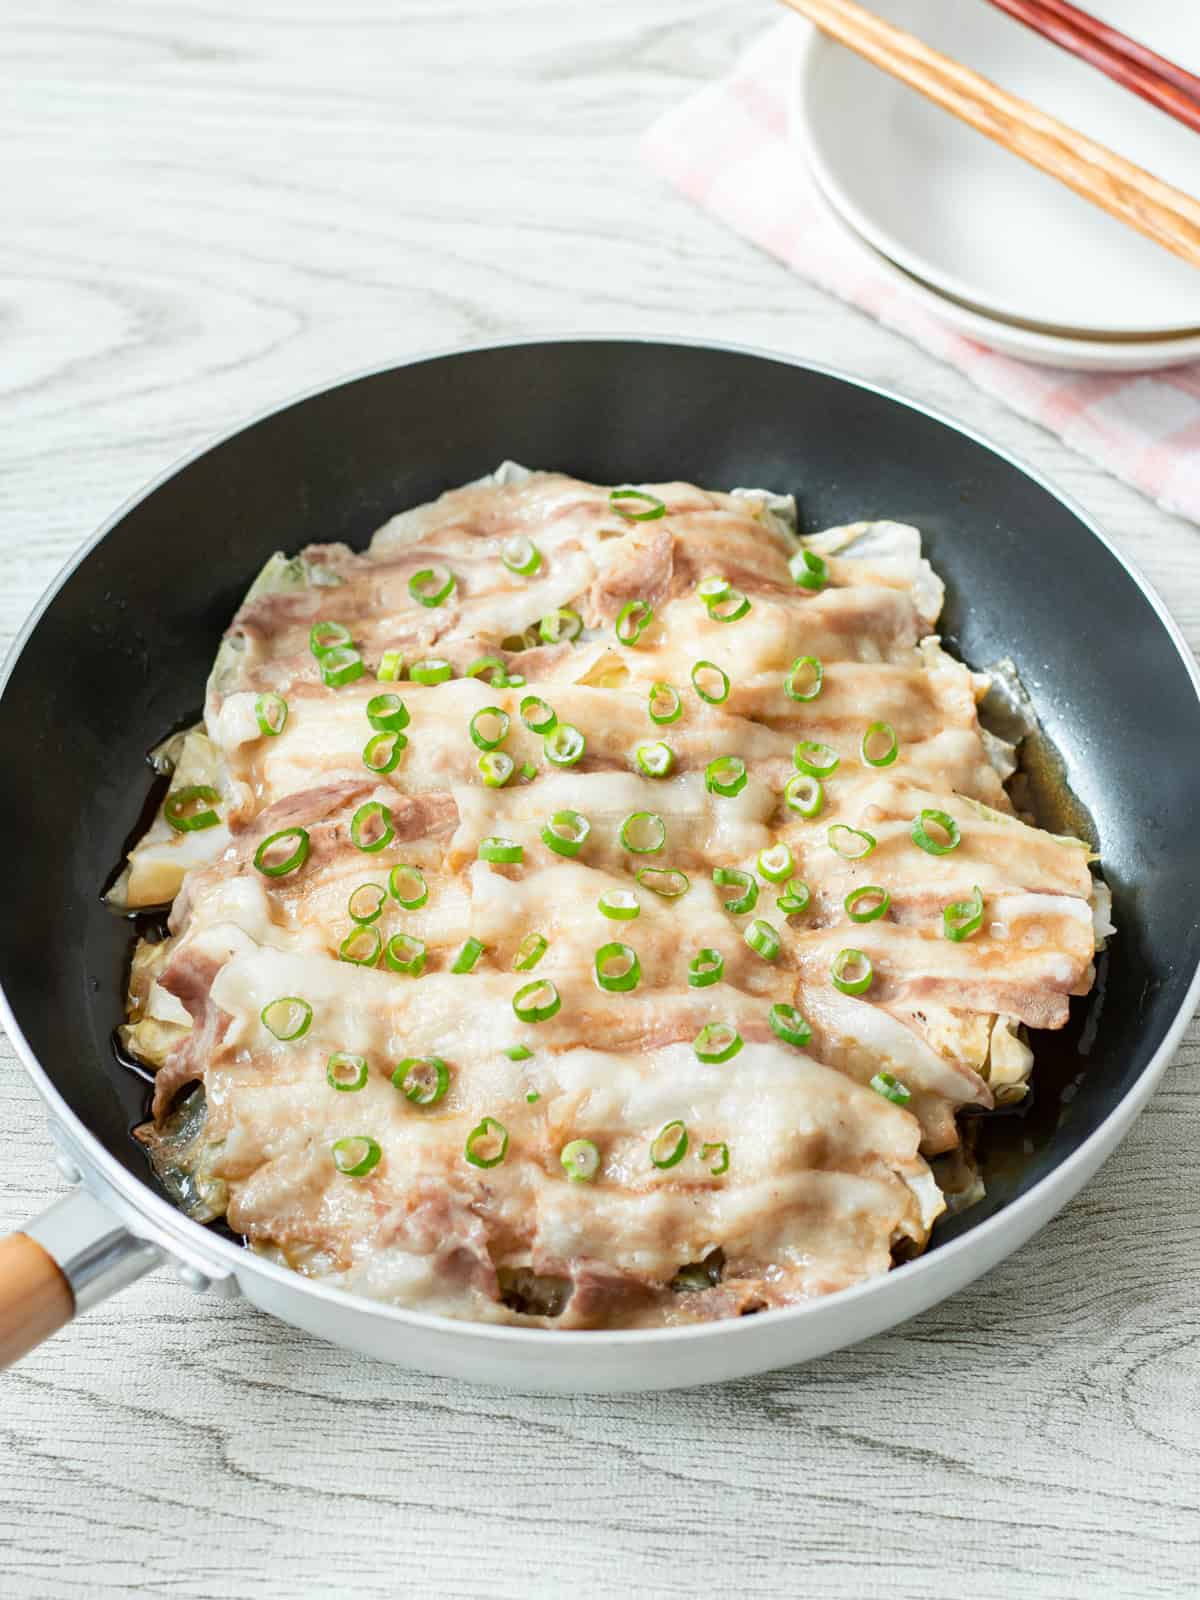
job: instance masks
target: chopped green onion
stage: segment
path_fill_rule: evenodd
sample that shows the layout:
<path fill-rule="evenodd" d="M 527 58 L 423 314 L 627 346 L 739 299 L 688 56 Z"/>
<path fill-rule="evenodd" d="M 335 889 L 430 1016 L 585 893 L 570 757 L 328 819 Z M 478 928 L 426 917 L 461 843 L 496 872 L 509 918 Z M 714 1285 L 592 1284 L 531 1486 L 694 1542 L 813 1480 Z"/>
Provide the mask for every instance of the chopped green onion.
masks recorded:
<path fill-rule="evenodd" d="M 353 640 L 350 631 L 343 624 L 333 621 L 319 620 L 310 627 L 309 637 L 310 651 L 318 660 L 333 649 L 340 649 L 352 646 Z"/>
<path fill-rule="evenodd" d="M 260 1019 L 269 1032 L 280 1042 L 291 1042 L 304 1036 L 308 1031 L 313 1018 L 313 1007 L 300 996 L 284 996 L 271 1001 L 261 1010 Z"/>
<path fill-rule="evenodd" d="M 477 759 L 477 766 L 484 784 L 490 788 L 499 788 L 504 786 L 511 778 L 515 769 L 514 759 L 502 749 L 483 752 Z"/>
<path fill-rule="evenodd" d="M 741 893 L 724 901 L 725 910 L 737 915 L 752 911 L 756 905 L 759 891 L 757 881 L 751 873 L 742 869 L 718 867 L 713 869 L 712 878 L 713 882 L 718 888 L 731 887 L 739 889 Z"/>
<path fill-rule="evenodd" d="M 955 942 L 962 942 L 971 938 L 981 928 L 984 911 L 984 901 L 981 887 L 974 886 L 971 900 L 957 902 L 947 905 L 943 911 L 943 931 L 944 937 Z"/>
<path fill-rule="evenodd" d="M 748 780 L 746 764 L 740 757 L 727 755 L 716 758 L 705 767 L 705 786 L 709 792 L 725 797 L 734 797 L 744 789 Z"/>
<path fill-rule="evenodd" d="M 220 801 L 220 795 L 217 789 L 208 785 L 193 785 L 180 788 L 169 794 L 163 806 L 163 816 L 173 830 L 180 833 L 205 830 L 219 824 L 219 814 L 211 808 L 211 803 Z M 199 805 L 203 809 L 193 809 Z"/>
<path fill-rule="evenodd" d="M 714 985 L 722 978 L 724 970 L 724 956 L 718 951 L 709 947 L 701 949 L 688 965 L 688 985 L 694 988 L 702 988 Z"/>
<path fill-rule="evenodd" d="M 745 1042 L 732 1023 L 717 1021 L 706 1024 L 693 1041 L 693 1049 L 697 1059 L 706 1064 L 720 1064 L 729 1061 L 741 1051 Z"/>
<path fill-rule="evenodd" d="M 339 1051 L 329 1055 L 327 1063 L 327 1080 L 331 1087 L 341 1092 L 358 1092 L 366 1086 L 368 1079 L 368 1064 L 366 1059 L 361 1056 Z"/>
<path fill-rule="evenodd" d="M 854 996 L 864 993 L 871 985 L 873 978 L 873 967 L 868 957 L 861 951 L 851 948 L 845 948 L 839 951 L 832 964 L 831 973 L 833 984 L 843 993 Z M 852 967 L 858 975 L 846 976 Z"/>
<path fill-rule="evenodd" d="M 800 587 L 815 592 L 822 590 L 828 582 L 828 573 L 826 560 L 809 549 L 800 549 L 788 562 L 789 570 L 795 584 Z"/>
<path fill-rule="evenodd" d="M 508 672 L 502 684 L 493 677 L 493 687 L 520 687 L 525 685 L 526 679 L 524 675 L 519 672 Z"/>
<path fill-rule="evenodd" d="M 335 1141 L 331 1148 L 335 1166 L 341 1174 L 356 1177 L 365 1176 L 377 1166 L 382 1156 L 381 1147 L 374 1139 L 366 1136 L 350 1136 Z"/>
<path fill-rule="evenodd" d="M 532 732 L 544 735 L 550 733 L 557 721 L 556 713 L 546 700 L 536 695 L 527 695 L 521 700 L 519 709 L 522 722 Z"/>
<path fill-rule="evenodd" d="M 846 895 L 844 901 L 844 908 L 851 921 L 860 924 L 870 923 L 883 917 L 889 908 L 891 899 L 890 892 L 885 888 L 874 885 L 866 885 L 853 890 Z"/>
<path fill-rule="evenodd" d="M 549 644 L 574 641 L 582 631 L 582 618 L 573 608 L 563 607 L 545 615 L 539 620 L 538 631 L 542 642 Z"/>
<path fill-rule="evenodd" d="M 537 572 L 541 565 L 542 557 L 537 547 L 525 535 L 516 535 L 505 542 L 501 549 L 501 559 L 504 566 L 515 575 L 531 576 Z"/>
<path fill-rule="evenodd" d="M 324 652 L 319 658 L 320 671 L 323 682 L 330 687 L 341 687 L 353 682 L 362 676 L 365 670 L 365 666 L 358 651 L 349 647 L 338 647 Z"/>
<path fill-rule="evenodd" d="M 911 837 L 914 843 L 931 855 L 945 855 L 958 846 L 961 836 L 957 822 L 945 811 L 924 808 L 912 822 Z M 928 828 L 932 823 L 947 835 L 944 843 L 930 835 Z"/>
<path fill-rule="evenodd" d="M 456 578 L 444 565 L 436 564 L 434 566 L 414 573 L 408 580 L 408 591 L 414 600 L 426 607 L 439 607 L 447 600 L 456 587 Z"/>
<path fill-rule="evenodd" d="M 464 676 L 473 679 L 485 679 L 495 688 L 505 687 L 508 681 L 507 665 L 503 657 L 493 654 L 478 657 L 465 670 Z"/>
<path fill-rule="evenodd" d="M 338 947 L 338 960 L 365 967 L 374 967 L 378 960 L 382 945 L 381 933 L 374 926 L 356 925 Z"/>
<path fill-rule="evenodd" d="M 350 838 L 355 847 L 366 853 L 377 853 L 386 847 L 395 836 L 392 815 L 388 807 L 378 801 L 371 801 L 358 808 L 351 821 Z"/>
<path fill-rule="evenodd" d="M 586 742 L 584 736 L 578 728 L 568 723 L 558 723 L 544 739 L 544 753 L 548 761 L 557 766 L 563 767 L 575 765 L 584 753 Z"/>
<path fill-rule="evenodd" d="M 667 836 L 666 823 L 660 814 L 647 811 L 638 811 L 627 816 L 622 823 L 619 834 L 620 842 L 625 849 L 635 854 L 656 853 L 662 849 Z"/>
<path fill-rule="evenodd" d="M 469 1134 L 464 1147 L 464 1154 L 466 1161 L 476 1167 L 490 1169 L 503 1162 L 508 1148 L 509 1134 L 504 1124 L 486 1115 Z"/>
<path fill-rule="evenodd" d="M 596 950 L 594 960 L 595 977 L 598 987 L 609 992 L 627 992 L 637 987 L 642 975 L 639 958 L 631 946 L 618 942 L 610 942 Z"/>
<path fill-rule="evenodd" d="M 634 876 L 638 883 L 665 899 L 679 898 L 690 889 L 690 879 L 680 868 L 649 865 L 638 869 Z"/>
<path fill-rule="evenodd" d="M 650 1160 L 655 1167 L 661 1170 L 667 1170 L 677 1165 L 684 1157 L 688 1148 L 688 1136 L 684 1122 L 678 1119 L 664 1125 L 651 1143 L 650 1150 Z"/>
<path fill-rule="evenodd" d="M 745 943 L 763 959 L 772 962 L 778 959 L 781 949 L 781 941 L 778 933 L 767 921 L 757 919 L 745 928 L 743 935 Z"/>
<path fill-rule="evenodd" d="M 706 607 L 729 594 L 732 586 L 729 580 L 721 575 L 708 575 L 696 585 L 696 593 Z"/>
<path fill-rule="evenodd" d="M 654 619 L 654 611 L 649 602 L 641 598 L 637 598 L 624 603 L 618 615 L 615 626 L 617 640 L 628 647 L 636 646 L 645 630 Z"/>
<path fill-rule="evenodd" d="M 362 761 L 369 771 L 379 775 L 389 774 L 398 766 L 407 744 L 406 735 L 398 732 L 382 732 L 372 735 L 363 748 Z"/>
<path fill-rule="evenodd" d="M 415 910 L 425 905 L 429 898 L 429 890 L 424 874 L 420 868 L 410 863 L 398 863 L 389 870 L 388 889 L 391 896 L 406 910 Z"/>
<path fill-rule="evenodd" d="M 255 714 L 260 731 L 264 736 L 275 737 L 282 733 L 288 718 L 288 705 L 286 700 L 277 693 L 268 692 L 258 695 L 255 704 Z"/>
<path fill-rule="evenodd" d="M 795 1006 L 782 1003 L 772 1004 L 768 1016 L 769 1025 L 779 1039 L 798 1048 L 803 1048 L 810 1043 L 812 1036 L 811 1026 Z"/>
<path fill-rule="evenodd" d="M 757 859 L 758 872 L 769 882 L 776 883 L 784 881 L 794 872 L 795 864 L 792 850 L 786 842 L 780 841 L 774 845 L 759 852 Z"/>
<path fill-rule="evenodd" d="M 449 1070 L 445 1061 L 435 1056 L 420 1058 L 406 1058 L 398 1064 L 392 1075 L 392 1084 L 413 1104 L 423 1106 L 435 1104 L 445 1096 L 449 1085 Z"/>
<path fill-rule="evenodd" d="M 863 859 L 873 853 L 877 845 L 877 838 L 868 832 L 839 823 L 830 826 L 827 832 L 827 841 L 831 849 L 843 859 L 853 861 Z"/>
<path fill-rule="evenodd" d="M 485 707 L 475 712 L 469 722 L 469 732 L 471 740 L 480 751 L 489 752 L 497 748 L 507 736 L 511 723 L 508 713 L 498 707 Z"/>
<path fill-rule="evenodd" d="M 814 656 L 801 656 L 794 661 L 784 683 L 785 692 L 794 702 L 809 702 L 816 699 L 821 692 L 823 684 L 823 663 Z"/>
<path fill-rule="evenodd" d="M 562 810 L 554 814 L 541 830 L 542 842 L 552 851 L 562 856 L 573 858 L 579 855 L 591 832 L 590 820 L 575 810 Z"/>
<path fill-rule="evenodd" d="M 407 707 L 399 695 L 393 692 L 387 692 L 373 697 L 367 702 L 366 713 L 369 724 L 378 731 L 398 732 L 409 726 L 410 716 Z"/>
<path fill-rule="evenodd" d="M 368 925 L 374 923 L 380 916 L 386 900 L 386 892 L 381 885 L 370 882 L 359 884 L 352 892 L 348 898 L 347 910 L 351 920 L 360 925 Z"/>
<path fill-rule="evenodd" d="M 393 971 L 415 978 L 420 976 L 425 967 L 427 952 L 425 942 L 404 933 L 398 933 L 389 938 L 384 949 L 385 964 Z"/>
<path fill-rule="evenodd" d="M 899 751 L 899 742 L 893 726 L 885 721 L 876 721 L 869 726 L 863 734 L 860 750 L 862 760 L 871 767 L 880 768 L 888 767 L 896 761 Z M 877 747 L 880 739 L 887 741 L 885 748 L 880 752 Z M 877 753 L 870 753 L 875 745 Z"/>
<path fill-rule="evenodd" d="M 790 777 L 784 787 L 783 795 L 785 806 L 810 820 L 820 814 L 824 804 L 824 790 L 820 780 L 808 774 L 797 773 Z"/>
<path fill-rule="evenodd" d="M 522 762 L 518 775 L 519 779 L 526 782 L 531 781 L 537 776 L 537 769 L 528 759 Z"/>
<path fill-rule="evenodd" d="M 906 1106 L 912 1098 L 911 1091 L 892 1074 L 886 1071 L 881 1071 L 871 1078 L 869 1087 L 889 1101 L 899 1106 Z"/>
<path fill-rule="evenodd" d="M 609 504 L 612 510 L 626 520 L 632 522 L 641 522 L 653 520 L 663 517 L 666 511 L 665 502 L 651 494 L 627 485 L 612 489 L 609 496 Z M 631 509 L 630 502 L 642 503 L 648 505 L 650 509 L 642 511 Z"/>
<path fill-rule="evenodd" d="M 548 948 L 549 941 L 541 933 L 532 931 L 525 935 L 518 947 L 513 962 L 513 971 L 528 971 L 536 967 Z"/>
<path fill-rule="evenodd" d="M 512 1008 L 519 1022 L 539 1023 L 553 1017 L 561 1007 L 561 998 L 555 984 L 547 979 L 533 981 L 521 987 L 512 997 Z"/>
<path fill-rule="evenodd" d="M 266 876 L 277 877 L 286 875 L 302 866 L 308 858 L 310 847 L 309 833 L 302 827 L 296 826 L 272 834 L 260 843 L 253 858 L 255 867 Z M 269 862 L 268 857 L 282 842 L 295 840 L 295 845 L 291 852 L 281 859 Z"/>
<path fill-rule="evenodd" d="M 531 1104 L 536 1103 L 540 1098 L 540 1093 L 535 1090 L 531 1090 L 526 1095 L 526 1101 Z"/>
<path fill-rule="evenodd" d="M 612 920 L 632 920 L 640 915 L 640 903 L 633 891 L 625 889 L 612 889 L 604 892 L 598 899 L 597 906 L 602 915 Z"/>
<path fill-rule="evenodd" d="M 569 1180 L 573 1182 L 588 1182 L 593 1181 L 600 1167 L 600 1153 L 595 1143 L 588 1139 L 577 1139 L 569 1142 L 564 1146 L 560 1154 L 560 1162 Z"/>
<path fill-rule="evenodd" d="M 484 953 L 485 947 L 479 940 L 470 936 L 463 944 L 450 968 L 451 973 L 458 974 L 470 973 L 480 957 Z"/>
<path fill-rule="evenodd" d="M 534 1052 L 527 1046 L 523 1044 L 518 1044 L 504 1048 L 503 1054 L 511 1060 L 517 1062 L 532 1059 Z"/>
<path fill-rule="evenodd" d="M 809 908 L 811 897 L 809 886 L 798 877 L 794 877 L 788 880 L 777 899 L 777 908 L 786 915 L 800 915 Z"/>
<path fill-rule="evenodd" d="M 400 681 L 403 677 L 405 666 L 405 659 L 400 651 L 393 649 L 383 651 L 379 666 L 376 671 L 377 681 L 383 682 Z"/>
<path fill-rule="evenodd" d="M 721 623 L 731 623 L 741 619 L 751 610 L 751 601 L 742 591 L 730 588 L 720 597 L 706 603 L 708 614 L 711 620 Z"/>
<path fill-rule="evenodd" d="M 410 680 L 428 686 L 438 685 L 453 677 L 453 668 L 450 662 L 443 658 L 431 657 L 413 663 L 409 670 Z"/>
<path fill-rule="evenodd" d="M 722 1176 L 727 1172 L 730 1164 L 730 1156 L 728 1142 L 721 1141 L 703 1144 L 700 1154 L 702 1160 L 707 1161 L 710 1155 L 716 1154 L 718 1158 L 716 1163 L 709 1169 L 711 1176 Z"/>
<path fill-rule="evenodd" d="M 482 840 L 478 848 L 478 858 L 487 862 L 506 864 L 523 862 L 523 845 L 499 836 L 490 836 Z"/>
<path fill-rule="evenodd" d="M 836 770 L 840 763 L 840 757 L 827 745 L 816 741 L 806 740 L 796 744 L 793 751 L 793 762 L 798 771 L 819 779 L 827 778 Z"/>
<path fill-rule="evenodd" d="M 650 688 L 648 699 L 648 713 L 652 721 L 657 725 L 665 725 L 675 723 L 682 716 L 682 702 L 678 690 L 668 683 L 657 681 Z"/>
<path fill-rule="evenodd" d="M 643 775 L 652 778 L 661 778 L 669 775 L 675 765 L 675 756 L 671 746 L 664 741 L 656 741 L 638 746 L 635 752 L 636 762 Z"/>
<path fill-rule="evenodd" d="M 731 682 L 728 674 L 716 663 L 706 660 L 698 660 L 692 666 L 690 675 L 693 688 L 697 695 L 708 704 L 718 705 L 724 703 L 729 697 Z M 711 681 L 712 674 L 719 680 L 719 688 L 713 688 Z M 707 684 L 706 688 L 702 682 L 702 678 Z"/>

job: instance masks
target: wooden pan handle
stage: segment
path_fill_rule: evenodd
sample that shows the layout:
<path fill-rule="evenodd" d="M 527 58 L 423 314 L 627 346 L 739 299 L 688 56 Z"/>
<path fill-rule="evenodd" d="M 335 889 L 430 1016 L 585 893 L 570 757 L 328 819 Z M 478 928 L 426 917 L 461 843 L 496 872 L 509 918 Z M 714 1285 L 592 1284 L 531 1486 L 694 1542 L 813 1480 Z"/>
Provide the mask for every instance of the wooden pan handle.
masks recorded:
<path fill-rule="evenodd" d="M 74 1296 L 65 1276 L 50 1254 L 25 1233 L 17 1233 L 0 1240 L 0 1369 L 13 1363 L 65 1325 L 74 1315 Z"/>

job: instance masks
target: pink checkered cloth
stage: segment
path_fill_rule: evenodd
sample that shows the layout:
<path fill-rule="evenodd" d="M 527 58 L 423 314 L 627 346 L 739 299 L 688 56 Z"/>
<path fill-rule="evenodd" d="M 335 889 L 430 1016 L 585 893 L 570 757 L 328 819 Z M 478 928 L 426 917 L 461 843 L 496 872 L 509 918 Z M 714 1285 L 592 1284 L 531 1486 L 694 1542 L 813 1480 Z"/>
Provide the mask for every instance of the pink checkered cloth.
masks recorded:
<path fill-rule="evenodd" d="M 685 195 L 808 278 L 959 369 L 976 384 L 1172 511 L 1200 522 L 1200 362 L 1155 373 L 1090 374 L 1029 365 L 998 353 L 950 329 L 901 289 L 862 265 L 845 246 L 787 136 L 796 23 L 786 20 L 772 27 L 747 50 L 730 74 L 663 115 L 647 133 L 643 150 L 651 166 Z"/>

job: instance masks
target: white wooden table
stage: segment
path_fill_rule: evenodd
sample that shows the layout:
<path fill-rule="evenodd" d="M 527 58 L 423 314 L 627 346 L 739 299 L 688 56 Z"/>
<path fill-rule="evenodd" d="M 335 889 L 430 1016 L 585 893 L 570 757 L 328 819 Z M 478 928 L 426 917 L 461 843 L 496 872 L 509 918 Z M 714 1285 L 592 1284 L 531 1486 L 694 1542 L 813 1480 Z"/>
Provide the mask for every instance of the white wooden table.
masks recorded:
<path fill-rule="evenodd" d="M 1196 1030 L 1126 1145 L 1064 1216 L 984 1282 L 898 1331 L 816 1365 L 715 1390 L 616 1400 L 521 1397 L 409 1376 L 314 1342 L 238 1304 L 198 1298 L 159 1274 L 87 1317 L 0 1381 L 0 1592 L 7 1596 L 460 1596 L 721 1594 L 731 1588 L 792 1596 L 1173 1597 L 1200 1593 L 1200 1109 Z M 0 629 L 7 640 L 59 565 L 117 502 L 216 430 L 301 388 L 423 348 L 536 332 L 648 330 L 758 343 L 841 366 L 946 408 L 1034 463 L 1086 505 L 1168 596 L 1193 645 L 1200 643 L 1200 530 L 1171 519 L 868 319 L 821 295 L 663 190 L 638 164 L 635 138 L 657 110 L 716 73 L 772 12 L 747 0 L 361 0 L 344 8 L 305 0 L 160 4 L 67 0 L 31 7 L 0 6 L 0 167 L 4 167 L 0 333 Z M 39 1103 L 5 1042 L 0 1044 L 0 1225 L 15 1225 L 59 1191 Z"/>

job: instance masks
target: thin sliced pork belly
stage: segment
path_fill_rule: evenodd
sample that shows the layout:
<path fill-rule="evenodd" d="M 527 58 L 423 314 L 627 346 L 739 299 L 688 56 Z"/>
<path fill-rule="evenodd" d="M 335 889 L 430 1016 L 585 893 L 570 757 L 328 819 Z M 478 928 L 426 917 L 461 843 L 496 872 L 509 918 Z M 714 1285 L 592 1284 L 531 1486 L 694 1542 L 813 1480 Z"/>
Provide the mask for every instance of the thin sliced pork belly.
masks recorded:
<path fill-rule="evenodd" d="M 174 897 L 168 941 L 136 951 L 125 1041 L 157 1070 L 154 1123 L 140 1133 L 168 1187 L 208 1218 L 221 1209 L 256 1250 L 354 1292 L 447 1315 L 564 1328 L 673 1325 L 783 1306 L 869 1279 L 925 1245 L 944 1200 L 925 1157 L 956 1151 L 959 1111 L 1019 1100 L 1033 1065 L 1024 1027 L 1058 1026 L 1092 981 L 1096 941 L 1111 928 L 1086 847 L 1019 820 L 1004 787 L 1013 748 L 981 731 L 976 709 L 988 682 L 945 653 L 934 633 L 943 592 L 912 527 L 886 522 L 851 524 L 797 541 L 793 502 L 757 491 L 716 493 L 677 483 L 609 489 L 506 464 L 497 474 L 392 518 L 362 554 L 332 543 L 268 562 L 234 620 L 209 679 L 205 726 L 180 745 L 171 789 L 210 783 L 219 825 L 180 834 L 161 811 L 113 894 L 123 907 Z M 783 795 L 801 740 L 829 746 L 839 757 L 813 819 L 790 810 Z M 368 670 L 341 688 L 326 685 L 309 637 L 316 621 L 343 623 Z M 366 768 L 370 700 L 397 693 L 408 715 L 393 772 Z M 586 744 L 576 764 L 557 767 L 519 707 L 537 694 Z M 485 784 L 470 721 L 492 707 L 510 719 L 498 748 L 515 766 L 503 787 Z M 434 686 L 375 677 L 383 652 L 449 661 L 452 679 Z M 637 982 L 611 992 L 597 983 L 596 952 L 612 943 L 637 955 Z M 961 838 L 939 854 L 920 849 L 911 830 L 922 810 L 950 814 Z M 831 970 L 844 949 L 870 957 L 873 981 L 860 995 L 840 992 Z M 589 827 L 575 854 L 546 844 L 543 829 L 559 813 L 581 813 Z M 745 597 L 745 615 L 722 623 L 697 589 L 717 577 Z M 980 894 L 980 926 L 960 941 L 945 936 L 942 910 Z M 662 819 L 662 847 L 636 853 L 622 827 L 639 811 Z M 708 705 L 691 685 L 698 660 L 729 673 L 728 700 Z M 456 580 L 442 605 L 418 604 L 409 580 L 434 567 Z M 820 660 L 820 692 L 801 702 L 783 691 L 793 662 Z M 879 919 L 854 921 L 845 897 L 872 884 L 891 897 Z M 876 722 L 895 731 L 895 761 L 872 767 L 861 740 Z M 304 860 L 276 876 L 264 841 L 288 829 Z M 662 741 L 671 746 L 671 773 L 653 779 L 638 769 L 638 747 Z M 790 884 L 768 878 L 758 857 L 779 844 L 791 850 Z M 654 611 L 636 640 L 618 638 L 614 624 L 631 603 Z M 656 725 L 650 695 L 663 683 L 679 691 L 679 716 Z M 504 565 L 512 539 L 529 539 L 539 558 L 525 576 Z M 705 774 L 718 756 L 746 765 L 726 795 Z M 861 860 L 837 852 L 839 823 L 875 840 Z M 286 725 L 265 735 L 259 695 L 285 697 Z M 798 587 L 789 563 L 804 548 L 826 580 Z M 388 965 L 387 944 L 402 934 L 399 956 L 422 952 L 417 976 Z M 721 955 L 719 980 L 695 983 L 699 952 Z M 557 636 L 559 608 L 576 613 L 578 634 Z M 391 831 L 377 850 L 363 807 Z M 403 1073 L 418 1060 L 431 1104 Z M 520 859 L 484 860 L 497 839 Z"/>

